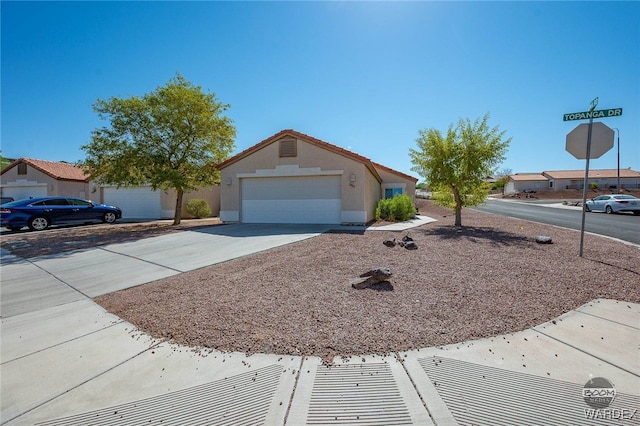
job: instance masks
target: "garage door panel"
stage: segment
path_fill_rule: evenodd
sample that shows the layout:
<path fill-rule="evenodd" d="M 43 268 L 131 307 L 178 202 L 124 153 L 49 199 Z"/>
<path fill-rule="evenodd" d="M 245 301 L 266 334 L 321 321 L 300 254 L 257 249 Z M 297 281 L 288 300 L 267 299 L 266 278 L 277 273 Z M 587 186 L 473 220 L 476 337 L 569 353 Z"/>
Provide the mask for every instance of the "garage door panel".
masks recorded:
<path fill-rule="evenodd" d="M 242 222 L 247 223 L 291 223 L 302 224 L 306 223 L 329 224 L 340 223 L 340 212 L 341 200 L 332 200 L 324 199 L 322 200 L 280 200 L 276 201 L 268 200 L 245 200 L 243 203 L 243 215 Z"/>
<path fill-rule="evenodd" d="M 243 199 L 248 200 L 277 200 L 300 199 L 340 199 L 340 182 L 339 177 L 309 178 L 298 177 L 296 178 L 272 178 L 250 179 L 246 180 L 243 186 Z"/>
<path fill-rule="evenodd" d="M 45 184 L 43 185 L 17 186 L 4 186 L 2 189 L 2 196 L 7 197 L 11 197 L 16 200 L 23 199 L 31 197 L 40 197 L 47 196 L 47 185 Z"/>
<path fill-rule="evenodd" d="M 123 218 L 148 219 L 160 219 L 163 215 L 160 193 L 147 187 L 135 188 L 123 188 L 105 187 L 103 193 L 103 199 L 105 204 L 117 206 L 123 210 Z"/>
<path fill-rule="evenodd" d="M 330 224 L 341 223 L 341 181 L 340 176 L 314 176 L 312 177 L 250 178 L 242 180 L 242 206 L 241 221 L 247 223 L 313 223 Z"/>

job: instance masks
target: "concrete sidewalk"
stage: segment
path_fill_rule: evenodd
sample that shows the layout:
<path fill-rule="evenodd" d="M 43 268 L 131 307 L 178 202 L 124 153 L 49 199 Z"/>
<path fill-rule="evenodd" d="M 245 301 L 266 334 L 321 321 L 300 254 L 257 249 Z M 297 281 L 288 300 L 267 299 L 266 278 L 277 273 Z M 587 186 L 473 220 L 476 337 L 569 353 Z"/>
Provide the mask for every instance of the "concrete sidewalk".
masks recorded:
<path fill-rule="evenodd" d="M 204 265 L 205 257 L 198 252 L 239 254 L 247 250 L 259 250 L 316 235 L 322 230 L 314 227 L 268 231 L 256 226 L 242 231 L 229 228 L 223 234 L 189 231 L 187 240 L 176 234 L 63 255 L 24 260 L 2 252 L 1 398 L 0 423 L 13 425 L 204 424 L 326 425 L 331 424 L 421 425 L 476 424 L 640 424 L 640 414 L 632 411 L 640 406 L 640 305 L 609 300 L 596 300 L 551 322 L 517 333 L 442 347 L 380 355 L 365 354 L 338 360 L 332 367 L 324 366 L 319 358 L 262 354 L 249 356 L 239 353 L 204 352 L 155 340 L 93 303 L 89 297 L 142 283 L 142 278 L 167 276 Z M 616 396 L 607 411 L 595 412 L 582 398 L 582 387 L 592 377 L 604 377 L 615 385 Z M 164 243 L 172 247 L 170 258 L 162 253 Z M 118 275 L 116 280 L 104 280 L 106 273 Z M 190 258 L 181 263 L 179 255 Z"/>

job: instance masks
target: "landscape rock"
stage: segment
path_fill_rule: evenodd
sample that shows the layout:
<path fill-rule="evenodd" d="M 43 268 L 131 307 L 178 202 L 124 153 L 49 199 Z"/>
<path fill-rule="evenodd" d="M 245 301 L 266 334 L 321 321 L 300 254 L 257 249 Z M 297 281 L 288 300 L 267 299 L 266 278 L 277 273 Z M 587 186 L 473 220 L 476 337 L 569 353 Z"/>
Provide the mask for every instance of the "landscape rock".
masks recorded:
<path fill-rule="evenodd" d="M 408 241 L 404 243 L 404 248 L 410 250 L 416 250 L 418 247 L 414 241 Z"/>
<path fill-rule="evenodd" d="M 536 236 L 535 241 L 539 244 L 552 244 L 552 237 L 548 236 L 538 235 L 540 236 Z"/>
<path fill-rule="evenodd" d="M 395 238 L 391 240 L 384 240 L 383 243 L 385 246 L 390 247 L 395 247 L 396 245 L 396 240 Z"/>
<path fill-rule="evenodd" d="M 358 289 L 363 289 L 387 280 L 392 276 L 392 272 L 387 268 L 376 268 L 368 271 L 362 274 L 356 279 L 351 282 L 351 287 Z"/>

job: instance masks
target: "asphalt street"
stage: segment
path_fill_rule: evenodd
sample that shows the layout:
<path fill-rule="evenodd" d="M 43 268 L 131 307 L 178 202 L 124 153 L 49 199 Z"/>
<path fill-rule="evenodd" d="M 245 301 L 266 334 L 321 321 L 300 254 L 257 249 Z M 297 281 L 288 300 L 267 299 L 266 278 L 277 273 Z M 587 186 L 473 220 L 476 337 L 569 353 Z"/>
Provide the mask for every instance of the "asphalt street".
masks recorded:
<path fill-rule="evenodd" d="M 488 199 L 486 203 L 475 208 L 482 211 L 548 224 L 580 230 L 582 212 L 580 207 L 562 206 L 561 202 L 549 203 L 510 201 Z M 585 224 L 585 231 L 588 232 L 611 237 L 640 245 L 640 217 L 629 214 L 608 214 L 596 212 L 586 213 Z"/>

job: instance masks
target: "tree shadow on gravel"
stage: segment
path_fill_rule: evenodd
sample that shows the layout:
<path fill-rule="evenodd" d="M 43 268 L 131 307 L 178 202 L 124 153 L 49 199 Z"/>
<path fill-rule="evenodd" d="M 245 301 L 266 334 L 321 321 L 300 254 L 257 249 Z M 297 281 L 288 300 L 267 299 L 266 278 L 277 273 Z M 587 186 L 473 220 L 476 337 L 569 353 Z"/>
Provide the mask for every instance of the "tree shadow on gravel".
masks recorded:
<path fill-rule="evenodd" d="M 473 243 L 488 242 L 500 245 L 510 246 L 517 245 L 527 245 L 531 243 L 532 239 L 528 237 L 507 232 L 502 231 L 491 227 L 474 227 L 465 226 L 461 227 L 449 226 L 444 226 L 440 227 L 419 229 L 419 232 L 426 236 L 434 236 L 446 240 L 465 240 Z"/>
<path fill-rule="evenodd" d="M 615 268 L 640 276 L 640 271 L 632 269 L 628 267 L 627 267 L 597 259 L 588 257 L 583 257 L 587 260 L 594 262 L 599 263 L 606 266 Z"/>

